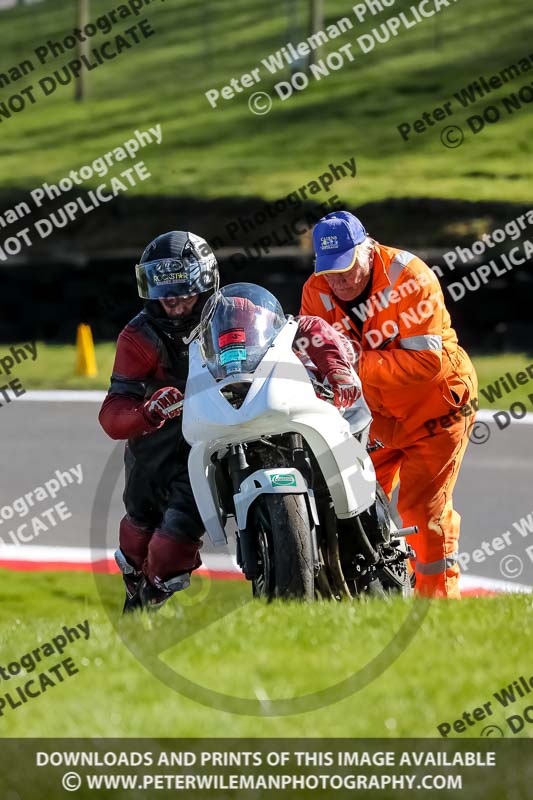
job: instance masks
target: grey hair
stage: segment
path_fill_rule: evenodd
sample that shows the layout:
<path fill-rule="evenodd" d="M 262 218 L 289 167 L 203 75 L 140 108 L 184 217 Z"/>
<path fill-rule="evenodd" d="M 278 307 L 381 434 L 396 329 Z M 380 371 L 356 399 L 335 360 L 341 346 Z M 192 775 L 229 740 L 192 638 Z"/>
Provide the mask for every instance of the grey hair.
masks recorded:
<path fill-rule="evenodd" d="M 357 263 L 361 266 L 366 266 L 369 261 L 374 250 L 375 244 L 375 240 L 368 236 L 366 236 L 362 243 L 358 246 L 357 259 Z"/>

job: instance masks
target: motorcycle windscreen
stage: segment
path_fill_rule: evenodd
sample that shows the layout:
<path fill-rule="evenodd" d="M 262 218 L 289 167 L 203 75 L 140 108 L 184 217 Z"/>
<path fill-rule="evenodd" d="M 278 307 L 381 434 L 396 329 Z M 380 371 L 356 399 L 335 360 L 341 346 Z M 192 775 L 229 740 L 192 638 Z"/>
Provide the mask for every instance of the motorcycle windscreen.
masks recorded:
<path fill-rule="evenodd" d="M 200 345 L 205 362 L 211 374 L 218 380 L 241 373 L 253 373 L 273 341 L 285 324 L 286 320 L 281 306 L 275 297 L 265 289 L 254 284 L 240 283 L 226 286 L 209 300 L 202 313 L 200 339 Z"/>

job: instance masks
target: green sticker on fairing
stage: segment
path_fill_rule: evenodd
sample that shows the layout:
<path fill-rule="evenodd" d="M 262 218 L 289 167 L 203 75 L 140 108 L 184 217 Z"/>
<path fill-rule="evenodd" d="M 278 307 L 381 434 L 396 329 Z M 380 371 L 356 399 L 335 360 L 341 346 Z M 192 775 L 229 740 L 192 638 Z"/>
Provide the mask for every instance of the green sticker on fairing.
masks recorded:
<path fill-rule="evenodd" d="M 280 473 L 271 475 L 271 482 L 273 487 L 282 486 L 297 486 L 297 482 L 296 475 L 292 474 L 278 474 Z"/>

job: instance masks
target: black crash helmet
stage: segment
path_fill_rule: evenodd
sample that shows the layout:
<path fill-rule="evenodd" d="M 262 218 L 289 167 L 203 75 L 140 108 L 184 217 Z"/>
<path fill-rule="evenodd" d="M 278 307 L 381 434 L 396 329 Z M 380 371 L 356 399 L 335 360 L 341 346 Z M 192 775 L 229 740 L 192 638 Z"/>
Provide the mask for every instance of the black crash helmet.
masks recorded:
<path fill-rule="evenodd" d="M 172 297 L 189 297 L 202 294 L 211 295 L 219 286 L 219 274 L 217 261 L 211 248 L 203 238 L 191 232 L 179 231 L 171 231 L 155 238 L 145 249 L 139 263 L 135 266 L 139 297 L 148 300 L 157 300 Z"/>

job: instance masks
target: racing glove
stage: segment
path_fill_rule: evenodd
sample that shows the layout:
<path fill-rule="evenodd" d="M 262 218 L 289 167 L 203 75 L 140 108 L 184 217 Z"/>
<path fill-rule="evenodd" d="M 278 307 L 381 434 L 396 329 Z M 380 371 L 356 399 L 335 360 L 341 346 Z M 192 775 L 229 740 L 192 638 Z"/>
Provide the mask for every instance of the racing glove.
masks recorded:
<path fill-rule="evenodd" d="M 359 385 L 351 370 L 336 368 L 327 374 L 327 378 L 330 384 L 334 394 L 334 403 L 337 408 L 348 408 L 354 404 L 361 394 Z"/>
<path fill-rule="evenodd" d="M 144 403 L 143 412 L 146 419 L 153 424 L 159 423 L 158 427 L 161 427 L 167 420 L 172 419 L 178 416 L 182 413 L 183 399 L 183 393 L 174 387 L 165 387 L 156 391 L 149 400 Z"/>

